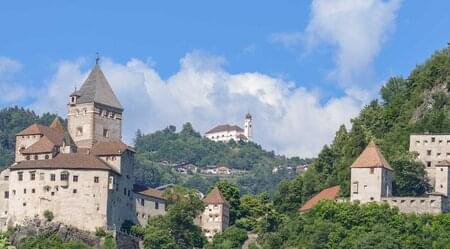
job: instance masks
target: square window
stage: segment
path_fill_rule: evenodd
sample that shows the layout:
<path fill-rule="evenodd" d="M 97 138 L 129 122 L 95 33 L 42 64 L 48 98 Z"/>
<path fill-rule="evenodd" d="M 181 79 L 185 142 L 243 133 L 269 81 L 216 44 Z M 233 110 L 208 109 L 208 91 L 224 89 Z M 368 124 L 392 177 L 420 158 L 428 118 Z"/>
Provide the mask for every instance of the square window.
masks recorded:
<path fill-rule="evenodd" d="M 374 174 L 374 168 L 370 168 L 370 174 Z"/>
<path fill-rule="evenodd" d="M 431 150 L 427 150 L 427 155 L 431 155 Z"/>
<path fill-rule="evenodd" d="M 23 179 L 23 172 L 18 172 L 18 181 L 22 181 Z"/>
<path fill-rule="evenodd" d="M 30 172 L 30 180 L 33 181 L 35 180 L 35 172 Z"/>
<path fill-rule="evenodd" d="M 68 181 L 69 180 L 69 176 L 68 172 L 62 172 L 60 175 L 60 180 L 63 181 Z"/>
<path fill-rule="evenodd" d="M 434 144 L 435 140 L 435 137 L 432 137 L 431 139 L 431 143 L 432 141 Z"/>
<path fill-rule="evenodd" d="M 56 175 L 55 174 L 51 174 L 50 176 L 50 180 L 53 181 L 57 180 L 56 179 Z"/>
<path fill-rule="evenodd" d="M 35 193 L 35 189 L 34 188 L 30 191 L 33 193 Z"/>
<path fill-rule="evenodd" d="M 99 178 L 100 177 L 96 176 L 94 178 L 94 183 L 99 183 Z"/>
<path fill-rule="evenodd" d="M 9 180 L 9 176 L 5 175 L 4 178 L 5 181 L 8 181 Z"/>
<path fill-rule="evenodd" d="M 73 189 L 73 192 L 74 194 L 77 193 L 77 189 Z"/>
<path fill-rule="evenodd" d="M 9 199 L 9 191 L 5 191 L 4 194 L 4 199 Z"/>
<path fill-rule="evenodd" d="M 427 163 L 426 161 L 427 167 L 431 167 L 431 161 L 427 161 Z"/>
<path fill-rule="evenodd" d="M 78 182 L 78 177 L 79 176 L 75 175 L 73 177 L 73 182 Z"/>

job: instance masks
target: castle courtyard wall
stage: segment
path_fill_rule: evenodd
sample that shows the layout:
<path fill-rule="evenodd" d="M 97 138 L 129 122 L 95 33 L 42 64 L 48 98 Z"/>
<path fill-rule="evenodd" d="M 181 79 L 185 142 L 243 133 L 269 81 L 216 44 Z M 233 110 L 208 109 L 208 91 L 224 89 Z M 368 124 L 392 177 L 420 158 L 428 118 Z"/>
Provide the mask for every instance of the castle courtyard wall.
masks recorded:
<path fill-rule="evenodd" d="M 450 212 L 449 207 L 448 198 L 440 195 L 432 195 L 425 197 L 385 197 L 381 199 L 382 203 L 388 203 L 390 206 L 399 208 L 400 211 L 405 213 L 430 214 L 439 214 L 445 212 Z"/>

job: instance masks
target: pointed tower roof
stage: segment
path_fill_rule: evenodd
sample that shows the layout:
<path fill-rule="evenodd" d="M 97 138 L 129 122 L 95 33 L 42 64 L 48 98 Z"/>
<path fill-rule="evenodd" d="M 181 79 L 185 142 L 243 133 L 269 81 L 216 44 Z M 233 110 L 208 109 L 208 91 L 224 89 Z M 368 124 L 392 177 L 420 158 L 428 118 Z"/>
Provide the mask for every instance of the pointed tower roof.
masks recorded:
<path fill-rule="evenodd" d="M 373 141 L 372 140 L 351 166 L 351 168 L 375 168 L 382 167 L 391 170 L 393 169 L 391 167 L 382 154 L 379 149 Z"/>
<path fill-rule="evenodd" d="M 229 205 L 228 203 L 222 194 L 220 190 L 216 187 L 214 187 L 212 191 L 203 199 L 203 202 L 206 204 L 222 204 Z"/>
<path fill-rule="evenodd" d="M 64 129 L 61 123 L 59 118 L 57 116 L 53 121 L 50 126 L 50 128 L 52 128 L 58 131 L 59 132 L 64 133 Z"/>
<path fill-rule="evenodd" d="M 93 102 L 105 105 L 123 110 L 123 108 L 113 91 L 102 71 L 99 65 L 97 63 L 90 73 L 86 80 L 78 91 L 76 91 L 71 95 L 75 95 L 79 96 L 76 103 L 89 103 Z"/>

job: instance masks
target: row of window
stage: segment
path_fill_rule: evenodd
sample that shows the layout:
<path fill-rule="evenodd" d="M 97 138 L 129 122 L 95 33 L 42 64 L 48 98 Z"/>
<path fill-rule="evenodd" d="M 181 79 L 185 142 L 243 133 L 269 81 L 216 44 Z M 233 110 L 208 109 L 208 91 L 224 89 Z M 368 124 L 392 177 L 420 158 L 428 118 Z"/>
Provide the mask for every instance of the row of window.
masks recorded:
<path fill-rule="evenodd" d="M 4 194 L 4 199 L 9 199 L 9 191 L 5 191 Z M 36 189 L 32 188 L 31 190 L 31 194 L 35 194 L 36 193 Z M 50 191 L 50 187 L 46 188 L 44 188 L 45 193 Z M 25 194 L 27 194 L 27 190 L 25 187 L 23 190 L 24 195 Z M 73 189 L 72 192 L 74 194 L 78 193 L 77 192 L 77 189 Z M 12 190 L 13 195 L 17 194 L 16 193 L 16 190 Z M 51 194 L 53 197 L 55 194 L 55 192 L 52 191 Z M 56 186 L 56 191 L 58 191 L 58 189 Z"/>
<path fill-rule="evenodd" d="M 47 160 L 51 157 L 49 156 L 51 155 L 47 154 L 44 156 L 45 160 Z M 34 160 L 38 160 L 39 158 L 37 154 L 33 156 Z M 27 155 L 26 158 L 26 160 L 31 160 L 31 156 L 29 155 Z"/>
<path fill-rule="evenodd" d="M 416 140 L 416 144 L 418 145 L 421 144 L 426 145 L 428 144 L 428 140 L 424 140 L 423 139 L 422 144 L 420 140 Z M 431 137 L 431 143 L 436 143 L 436 139 L 435 137 Z M 444 143 L 442 142 L 444 141 L 440 139 L 438 142 L 440 144 Z M 446 144 L 450 144 L 450 140 L 445 141 L 448 143 Z"/>
<path fill-rule="evenodd" d="M 105 128 L 104 128 L 102 132 L 102 136 L 106 138 L 109 138 L 110 136 L 110 130 Z M 76 132 L 76 136 L 78 137 L 83 136 L 83 127 L 77 127 Z"/>
<path fill-rule="evenodd" d="M 67 172 L 62 172 L 60 175 L 60 181 L 69 181 L 69 173 Z M 30 172 L 30 180 L 33 181 L 36 179 L 36 172 Z M 18 181 L 23 181 L 23 172 L 18 172 Z M 72 181 L 74 182 L 78 182 L 79 179 L 78 175 L 73 175 L 72 177 Z M 56 181 L 56 174 L 52 174 L 54 173 L 50 174 L 50 181 Z M 45 178 L 45 173 L 40 173 L 39 176 L 39 180 L 44 180 Z M 99 178 L 98 176 L 94 176 L 94 183 L 99 183 Z M 6 180 L 9 180 L 9 176 L 4 176 L 5 181 Z"/>

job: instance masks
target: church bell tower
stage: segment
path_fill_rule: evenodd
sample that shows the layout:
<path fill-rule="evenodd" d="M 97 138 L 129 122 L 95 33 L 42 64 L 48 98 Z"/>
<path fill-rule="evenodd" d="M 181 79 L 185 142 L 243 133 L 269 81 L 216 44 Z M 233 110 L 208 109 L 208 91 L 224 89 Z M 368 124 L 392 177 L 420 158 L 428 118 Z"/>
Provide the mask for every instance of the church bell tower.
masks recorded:
<path fill-rule="evenodd" d="M 253 126 L 252 121 L 252 117 L 250 113 L 247 113 L 245 117 L 244 126 L 244 135 L 247 137 L 248 141 L 252 141 Z"/>

